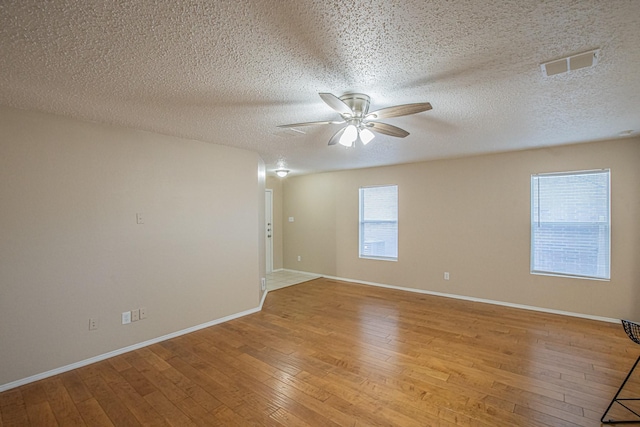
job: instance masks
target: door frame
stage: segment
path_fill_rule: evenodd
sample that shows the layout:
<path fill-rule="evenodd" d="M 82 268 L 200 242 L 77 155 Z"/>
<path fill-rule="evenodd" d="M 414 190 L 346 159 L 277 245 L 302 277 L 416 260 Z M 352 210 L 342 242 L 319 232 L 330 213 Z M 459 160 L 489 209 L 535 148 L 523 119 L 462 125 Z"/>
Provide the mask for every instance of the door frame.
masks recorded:
<path fill-rule="evenodd" d="M 273 228 L 273 189 L 265 189 L 265 246 L 266 268 L 266 273 L 268 274 L 273 272 L 273 235 L 274 237 Z"/>

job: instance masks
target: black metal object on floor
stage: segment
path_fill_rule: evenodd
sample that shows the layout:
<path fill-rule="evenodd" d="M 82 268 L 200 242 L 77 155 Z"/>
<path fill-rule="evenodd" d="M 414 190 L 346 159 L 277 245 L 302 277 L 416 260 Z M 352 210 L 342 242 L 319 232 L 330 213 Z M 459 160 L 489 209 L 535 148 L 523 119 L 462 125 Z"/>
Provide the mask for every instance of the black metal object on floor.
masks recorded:
<path fill-rule="evenodd" d="M 640 423 L 640 414 L 633 409 L 627 406 L 624 402 L 636 401 L 640 401 L 640 398 L 620 398 L 618 397 L 640 361 L 640 356 L 639 356 L 623 382 L 601 418 L 601 423 L 606 424 L 629 424 L 633 423 L 637 424 Z M 616 403 L 618 404 L 637 417 L 635 420 L 614 420 L 612 419 L 604 420 L 612 406 Z M 622 320 L 623 327 L 629 338 L 635 343 L 640 344 L 640 324 L 626 320 Z"/>

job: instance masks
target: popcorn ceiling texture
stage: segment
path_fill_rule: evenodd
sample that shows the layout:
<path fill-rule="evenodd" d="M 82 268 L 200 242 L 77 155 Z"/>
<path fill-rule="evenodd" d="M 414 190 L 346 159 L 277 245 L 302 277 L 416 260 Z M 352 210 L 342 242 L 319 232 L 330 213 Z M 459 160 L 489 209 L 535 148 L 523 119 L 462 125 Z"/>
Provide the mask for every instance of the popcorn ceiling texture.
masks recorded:
<path fill-rule="evenodd" d="M 0 105 L 51 113 L 259 151 L 271 171 L 280 159 L 295 173 L 362 167 L 611 138 L 628 129 L 640 131 L 640 0 L 485 0 L 481 1 L 367 0 L 258 0 L 214 1 L 192 0 L 115 1 L 89 0 L 5 0 L 0 3 Z M 384 120 L 412 133 L 405 140 L 379 135 L 365 148 L 327 147 L 328 140 L 339 126 L 305 127 L 306 135 L 290 136 L 275 127 L 279 124 L 333 119 L 338 116 L 319 99 L 317 92 L 330 92 L 339 96 L 352 90 L 372 96 L 371 110 L 404 103 L 431 101 L 434 110 L 416 115 Z M 539 63 L 599 47 L 601 52 L 598 66 L 548 78 L 542 76 Z"/>

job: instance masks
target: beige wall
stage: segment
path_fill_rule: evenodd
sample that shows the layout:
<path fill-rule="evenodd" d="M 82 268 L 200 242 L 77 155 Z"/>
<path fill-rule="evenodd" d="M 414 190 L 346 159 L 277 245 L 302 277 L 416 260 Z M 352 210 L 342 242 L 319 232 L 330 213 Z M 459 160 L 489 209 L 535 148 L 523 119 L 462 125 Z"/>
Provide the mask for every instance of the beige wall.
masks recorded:
<path fill-rule="evenodd" d="M 261 242 L 264 198 L 264 166 L 256 153 L 189 140 L 88 123 L 52 116 L 1 108 L 0 119 L 0 385 L 259 306 L 259 280 L 264 271 L 264 246 Z M 127 325 L 121 325 L 121 312 L 144 306 L 149 318 Z M 99 319 L 99 330 L 89 332 L 87 323 L 92 316 Z M 136 225 L 136 213 L 143 213 L 144 224 Z"/>
<path fill-rule="evenodd" d="M 323 274 L 333 276 L 337 275 L 337 223 L 339 219 L 339 214 L 347 212 L 350 207 L 340 205 L 340 210 L 336 211 L 336 198 L 345 192 L 339 183 L 343 176 L 339 173 L 325 173 L 293 177 L 289 177 L 283 183 L 283 210 L 284 232 L 283 261 L 285 269 L 289 269 Z M 358 220 L 357 195 L 356 189 L 356 225 Z M 288 217 L 294 217 L 293 223 L 288 221 Z M 341 236 L 341 241 L 348 236 Z M 297 260 L 300 255 L 301 261 Z"/>
<path fill-rule="evenodd" d="M 345 278 L 493 300 L 605 317 L 640 319 L 640 139 L 629 139 L 404 165 L 293 177 L 284 182 L 284 217 L 295 216 L 295 223 L 285 223 L 284 267 Z M 529 274 L 530 240 L 530 177 L 532 173 L 594 169 L 611 167 L 612 197 L 612 245 L 611 282 L 534 275 Z M 399 184 L 399 261 L 395 262 L 360 259 L 358 255 L 358 187 L 383 184 Z M 443 280 L 444 271 L 450 272 L 450 281 Z M 304 257 L 302 262 L 295 261 L 300 253 Z"/>
<path fill-rule="evenodd" d="M 273 226 L 272 230 L 273 244 L 273 269 L 278 270 L 283 268 L 283 213 L 283 203 L 282 178 L 271 176 L 267 176 L 266 181 L 266 188 L 273 190 Z"/>

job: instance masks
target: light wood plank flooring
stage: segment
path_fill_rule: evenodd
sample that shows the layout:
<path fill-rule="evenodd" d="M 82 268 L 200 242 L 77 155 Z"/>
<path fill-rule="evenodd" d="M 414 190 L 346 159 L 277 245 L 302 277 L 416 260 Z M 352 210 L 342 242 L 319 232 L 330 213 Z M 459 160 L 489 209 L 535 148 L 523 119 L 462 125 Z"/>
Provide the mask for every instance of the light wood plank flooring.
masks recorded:
<path fill-rule="evenodd" d="M 320 426 L 598 426 L 600 416 L 639 353 L 640 347 L 629 341 L 619 325 L 340 282 L 321 278 L 268 293 L 262 312 L 161 343 L 0 394 L 1 426 L 133 426 L 137 425 Z M 640 393 L 637 380 L 629 388 Z"/>

